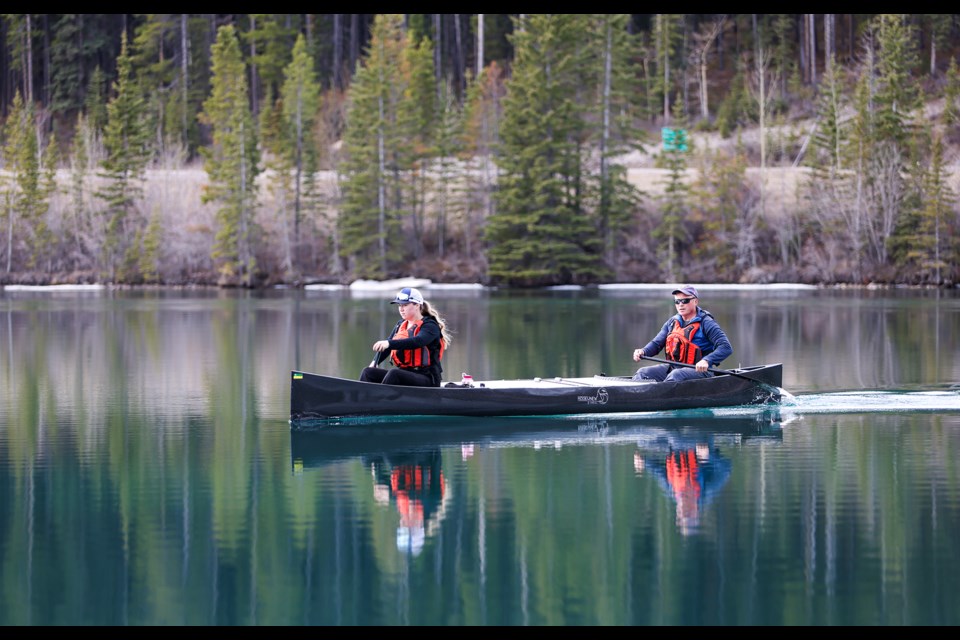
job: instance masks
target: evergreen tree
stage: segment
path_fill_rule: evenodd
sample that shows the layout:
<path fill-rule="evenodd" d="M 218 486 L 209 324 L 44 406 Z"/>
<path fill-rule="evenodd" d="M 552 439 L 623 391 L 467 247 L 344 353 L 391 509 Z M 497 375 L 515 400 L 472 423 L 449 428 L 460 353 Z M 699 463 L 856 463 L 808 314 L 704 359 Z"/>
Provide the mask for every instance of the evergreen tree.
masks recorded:
<path fill-rule="evenodd" d="M 580 41 L 586 25 L 583 15 L 531 14 L 519 23 L 514 33 L 515 60 L 504 103 L 504 117 L 501 129 L 500 162 L 501 174 L 496 196 L 497 211 L 489 218 L 485 236 L 488 246 L 488 275 L 493 284 L 532 286 L 598 282 L 609 275 L 602 263 L 602 240 L 582 201 L 584 161 L 580 154 L 580 142 L 585 138 L 584 105 L 577 102 L 584 65 Z"/>
<path fill-rule="evenodd" d="M 947 241 L 950 237 L 949 221 L 954 211 L 955 195 L 947 183 L 944 165 L 942 138 L 938 135 L 933 141 L 929 166 L 922 172 L 922 193 L 918 207 L 905 211 L 901 219 L 901 226 L 891 240 L 892 253 L 898 265 L 911 270 L 919 282 L 938 285 L 943 284 L 949 273 L 951 264 L 948 260 L 950 254 Z"/>
<path fill-rule="evenodd" d="M 404 52 L 404 64 L 410 78 L 400 105 L 398 125 L 404 134 L 405 143 L 399 149 L 402 154 L 401 167 L 410 172 L 407 189 L 411 223 L 408 245 L 413 251 L 415 260 L 422 255 L 428 194 L 437 186 L 441 186 L 431 179 L 430 165 L 437 154 L 436 142 L 438 119 L 442 107 L 438 102 L 438 94 L 433 56 L 434 46 L 428 37 L 417 42 L 413 37 L 409 37 Z"/>
<path fill-rule="evenodd" d="M 773 61 L 777 71 L 777 76 L 780 80 L 779 86 L 780 98 L 785 104 L 787 100 L 787 80 L 791 72 L 794 58 L 794 47 L 795 41 L 792 35 L 794 31 L 794 14 L 772 14 L 772 29 L 775 39 L 775 44 L 773 48 Z"/>
<path fill-rule="evenodd" d="M 240 34 L 249 51 L 249 64 L 254 71 L 253 76 L 259 85 L 249 88 L 256 94 L 254 100 L 256 105 L 262 97 L 265 104 L 270 105 L 280 96 L 285 71 L 291 62 L 292 53 L 298 34 L 289 14 L 249 14 L 250 28 Z M 259 111 L 255 109 L 254 115 L 259 116 Z M 306 54 L 306 43 L 304 43 L 304 54 Z"/>
<path fill-rule="evenodd" d="M 819 89 L 816 130 L 812 138 L 813 152 L 807 155 L 807 164 L 813 167 L 818 178 L 825 174 L 834 176 L 844 169 L 844 151 L 848 135 L 843 120 L 848 101 L 845 95 L 841 77 L 841 70 L 836 64 L 833 59 L 828 61 Z"/>
<path fill-rule="evenodd" d="M 91 75 L 86 91 L 84 103 L 84 112 L 91 128 L 99 136 L 107 125 L 107 78 L 100 66 L 96 66 Z"/>
<path fill-rule="evenodd" d="M 313 131 L 319 108 L 320 87 L 313 69 L 313 62 L 309 55 L 305 38 L 300 34 L 297 39 L 293 49 L 292 60 L 283 73 L 285 77 L 282 89 L 283 105 L 283 113 L 286 124 L 293 137 L 292 145 L 294 151 L 295 185 L 293 226 L 294 238 L 299 238 L 303 204 L 301 196 L 303 189 L 305 166 L 309 164 L 315 166 L 316 148 L 314 144 Z"/>
<path fill-rule="evenodd" d="M 504 94 L 503 71 L 496 62 L 492 62 L 469 87 L 463 118 L 464 122 L 463 155 L 471 167 L 464 175 L 465 186 L 463 218 L 464 228 L 463 255 L 470 264 L 476 264 L 476 252 L 474 238 L 481 238 L 480 227 L 492 212 L 493 200 L 492 195 L 497 169 L 493 155 L 498 144 L 501 114 L 501 104 Z"/>
<path fill-rule="evenodd" d="M 630 15 L 624 14 L 596 14 L 589 17 L 591 68 L 595 73 L 589 80 L 589 86 L 595 86 L 597 99 L 591 107 L 601 128 L 594 134 L 598 150 L 599 168 L 595 190 L 598 195 L 596 209 L 604 245 L 604 254 L 607 265 L 615 266 L 627 236 L 635 228 L 635 215 L 640 205 L 641 193 L 628 181 L 626 168 L 616 160 L 625 153 L 642 148 L 645 134 L 637 125 L 642 109 L 635 87 L 640 73 L 635 61 L 639 49 L 637 41 L 629 32 L 628 27 Z"/>
<path fill-rule="evenodd" d="M 294 217 L 291 213 L 294 190 L 294 162 L 297 149 L 293 139 L 293 131 L 287 124 L 283 116 L 284 105 L 281 99 L 262 109 L 259 120 L 259 138 L 263 154 L 261 159 L 264 171 L 270 177 L 265 187 L 272 194 L 279 231 L 279 237 L 283 278 L 288 281 L 295 281 L 298 277 L 293 264 L 294 243 L 298 240 L 293 230 Z"/>
<path fill-rule="evenodd" d="M 10 113 L 3 128 L 5 170 L 9 177 L 3 185 L 4 199 L 4 213 L 6 218 L 6 269 L 8 273 L 21 266 L 33 270 L 41 266 L 49 273 L 49 253 L 52 247 L 53 238 L 46 219 L 52 189 L 49 174 L 45 177 L 40 160 L 35 112 L 32 103 L 25 103 L 18 89 L 15 93 Z M 15 264 L 13 260 L 18 247 L 22 247 L 23 264 Z"/>
<path fill-rule="evenodd" d="M 855 248 L 843 239 L 845 226 L 856 219 L 857 206 L 850 196 L 854 191 L 853 186 L 858 175 L 853 169 L 859 165 L 855 151 L 851 146 L 851 132 L 866 130 L 870 123 L 860 117 L 868 114 L 861 109 L 856 109 L 854 119 L 845 121 L 845 115 L 852 105 L 842 82 L 842 68 L 830 58 L 819 86 L 816 127 L 811 137 L 810 148 L 803 161 L 811 170 L 801 187 L 808 203 L 807 218 L 818 230 L 819 242 L 822 247 L 838 247 L 835 253 L 840 256 Z M 791 256 L 783 231 L 789 225 L 782 225 L 777 228 L 781 243 L 781 260 L 785 265 Z M 858 105 L 867 96 L 862 92 L 868 85 L 862 84 L 857 94 Z"/>
<path fill-rule="evenodd" d="M 255 243 L 258 233 L 256 218 L 259 159 L 257 135 L 249 103 L 247 77 L 235 28 L 231 24 L 219 27 L 212 53 L 213 66 L 212 91 L 200 116 L 203 123 L 212 127 L 213 144 L 202 150 L 210 183 L 203 197 L 204 202 L 216 202 L 219 206 L 216 217 L 218 225 L 212 256 L 220 274 L 219 283 L 223 286 L 253 286 L 256 272 Z"/>
<path fill-rule="evenodd" d="M 50 110 L 55 115 L 72 115 L 80 110 L 83 106 L 85 71 L 84 66 L 85 56 L 82 47 L 83 25 L 84 21 L 82 14 L 60 14 L 54 16 L 50 46 L 51 71 L 49 93 L 51 97 Z"/>
<path fill-rule="evenodd" d="M 32 69 L 33 59 L 32 41 L 34 36 L 34 23 L 33 14 L 0 14 L 4 21 L 6 40 L 9 53 L 7 58 L 10 71 L 14 72 L 19 74 L 21 81 L 18 87 L 24 103 L 32 103 L 35 98 L 32 85 L 33 79 Z"/>
<path fill-rule="evenodd" d="M 669 124 L 671 111 L 668 97 L 674 92 L 672 76 L 680 76 L 677 59 L 684 38 L 683 27 L 684 14 L 654 14 L 653 36 L 656 48 L 659 73 L 657 88 L 658 94 L 663 97 L 663 120 Z"/>
<path fill-rule="evenodd" d="M 681 246 L 688 236 L 683 224 L 684 216 L 688 210 L 688 195 L 690 188 L 686 181 L 687 155 L 692 149 L 692 142 L 686 134 L 686 120 L 679 93 L 673 105 L 673 127 L 674 137 L 672 143 L 664 149 L 659 162 L 670 171 L 662 199 L 662 220 L 653 233 L 660 249 L 658 259 L 664 267 L 663 277 L 669 281 L 680 281 L 684 277 L 680 265 L 680 256 Z"/>
<path fill-rule="evenodd" d="M 91 167 L 89 149 L 94 143 L 90 140 L 94 135 L 88 121 L 81 112 L 77 117 L 69 159 L 70 169 L 71 230 L 70 254 L 71 258 L 68 263 L 74 268 L 85 267 L 91 250 L 89 248 L 93 244 L 86 193 L 87 177 Z"/>
<path fill-rule="evenodd" d="M 879 48 L 876 70 L 876 92 L 874 98 L 876 133 L 878 140 L 889 141 L 908 151 L 913 119 L 921 105 L 921 90 L 913 74 L 918 62 L 911 26 L 905 14 L 882 14 L 877 18 L 876 29 Z"/>
<path fill-rule="evenodd" d="M 876 65 L 873 69 L 872 120 L 871 136 L 866 146 L 869 151 L 863 176 L 867 196 L 868 212 L 862 232 L 868 250 L 867 257 L 877 271 L 887 265 L 889 243 L 898 225 L 898 220 L 909 192 L 908 182 L 919 152 L 915 121 L 921 105 L 921 91 L 911 71 L 917 67 L 916 53 L 907 16 L 900 14 L 879 14 L 874 25 L 877 47 Z"/>
<path fill-rule="evenodd" d="M 101 163 L 99 175 L 105 182 L 96 194 L 107 205 L 102 214 L 106 220 L 103 255 L 107 277 L 112 281 L 128 282 L 138 279 L 138 274 L 124 272 L 119 269 L 121 262 L 130 265 L 133 261 L 124 254 L 136 254 L 141 249 L 133 242 L 135 234 L 144 226 L 137 206 L 142 197 L 146 166 L 150 158 L 148 145 L 149 131 L 145 123 L 146 106 L 139 88 L 132 76 L 131 61 L 125 36 L 123 36 L 120 55 L 117 62 L 117 79 L 114 84 L 113 96 L 107 106 L 107 120 L 103 138 L 106 156 Z"/>
<path fill-rule="evenodd" d="M 138 257 L 137 269 L 142 275 L 144 282 L 149 283 L 157 283 L 160 279 L 158 270 L 161 259 L 161 249 L 163 245 L 163 228 L 159 212 L 155 212 L 151 217 L 140 243 L 142 250 Z"/>
<path fill-rule="evenodd" d="M 181 95 L 175 90 L 179 79 L 179 67 L 175 65 L 174 52 L 179 41 L 177 27 L 177 14 L 143 14 L 144 21 L 137 26 L 133 42 L 131 60 L 139 86 L 149 88 L 145 101 L 152 131 L 152 145 L 159 157 L 165 156 L 169 146 L 177 149 L 183 145 L 185 132 L 181 131 L 179 118 Z"/>
<path fill-rule="evenodd" d="M 747 86 L 743 63 L 737 63 L 736 71 L 728 86 L 728 91 L 718 109 L 716 125 L 720 134 L 723 138 L 728 138 L 744 123 L 746 116 L 749 111 Z"/>
<path fill-rule="evenodd" d="M 456 159 L 463 147 L 463 111 L 457 104 L 451 87 L 445 83 L 435 129 L 435 149 L 437 160 L 433 173 L 437 176 L 432 190 L 436 224 L 436 243 L 437 257 L 442 260 L 445 256 L 446 242 L 448 234 L 448 221 L 454 208 L 462 209 L 464 205 L 461 197 L 463 190 L 457 186 L 463 184 L 463 173 Z"/>
<path fill-rule="evenodd" d="M 946 84 L 944 92 L 944 100 L 943 121 L 947 128 L 952 132 L 956 132 L 958 123 L 960 125 L 960 104 L 957 103 L 960 98 L 960 67 L 957 66 L 956 58 L 951 58 L 947 71 Z"/>
<path fill-rule="evenodd" d="M 368 52 L 354 78 L 351 88 L 347 124 L 343 135 L 345 157 L 340 166 L 343 203 L 338 220 L 342 255 L 349 263 L 349 270 L 357 277 L 382 278 L 394 275 L 396 269 L 405 268 L 408 255 L 401 233 L 402 210 L 399 198 L 387 199 L 399 191 L 399 173 L 398 158 L 402 142 L 397 120 L 399 104 L 406 86 L 402 65 L 405 42 L 402 29 L 402 16 L 395 14 L 376 15 Z"/>

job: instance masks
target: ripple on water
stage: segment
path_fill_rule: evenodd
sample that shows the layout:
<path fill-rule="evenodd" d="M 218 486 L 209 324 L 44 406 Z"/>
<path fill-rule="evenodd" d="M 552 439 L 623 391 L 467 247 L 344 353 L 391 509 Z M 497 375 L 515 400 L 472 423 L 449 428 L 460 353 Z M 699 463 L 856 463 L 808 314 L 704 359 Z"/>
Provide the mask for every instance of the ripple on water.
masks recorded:
<path fill-rule="evenodd" d="M 928 390 L 926 391 L 864 391 L 836 392 L 820 394 L 802 394 L 783 401 L 783 407 L 802 414 L 825 413 L 907 412 L 941 412 L 960 411 L 960 390 Z"/>

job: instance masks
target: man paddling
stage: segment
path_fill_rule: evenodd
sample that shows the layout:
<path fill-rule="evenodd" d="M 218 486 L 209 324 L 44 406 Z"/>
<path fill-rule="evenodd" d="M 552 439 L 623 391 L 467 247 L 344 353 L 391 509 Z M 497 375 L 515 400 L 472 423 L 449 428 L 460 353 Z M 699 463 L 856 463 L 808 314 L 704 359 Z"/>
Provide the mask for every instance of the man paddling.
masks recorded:
<path fill-rule="evenodd" d="M 676 381 L 713 376 L 708 370 L 711 366 L 715 367 L 732 354 L 732 347 L 726 335 L 709 311 L 700 308 L 697 289 L 691 285 L 684 285 L 672 291 L 677 312 L 666 321 L 655 338 L 642 348 L 634 349 L 633 360 L 639 362 L 642 358 L 654 356 L 664 349 L 668 360 L 690 366 L 678 366 L 671 364 L 660 364 L 639 368 L 632 380 Z"/>

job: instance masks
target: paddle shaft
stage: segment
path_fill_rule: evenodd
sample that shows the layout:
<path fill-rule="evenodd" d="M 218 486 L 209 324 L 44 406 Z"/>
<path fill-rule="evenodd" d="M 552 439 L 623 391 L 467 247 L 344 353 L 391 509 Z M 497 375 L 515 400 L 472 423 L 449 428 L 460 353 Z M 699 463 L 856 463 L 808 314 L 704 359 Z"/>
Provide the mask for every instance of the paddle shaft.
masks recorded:
<path fill-rule="evenodd" d="M 644 359 L 676 366 L 696 369 L 695 365 L 668 360 L 644 355 L 640 359 Z M 714 368 L 709 368 L 708 371 L 715 373 L 727 374 L 757 383 L 761 383 L 758 380 L 742 374 L 729 370 Z"/>

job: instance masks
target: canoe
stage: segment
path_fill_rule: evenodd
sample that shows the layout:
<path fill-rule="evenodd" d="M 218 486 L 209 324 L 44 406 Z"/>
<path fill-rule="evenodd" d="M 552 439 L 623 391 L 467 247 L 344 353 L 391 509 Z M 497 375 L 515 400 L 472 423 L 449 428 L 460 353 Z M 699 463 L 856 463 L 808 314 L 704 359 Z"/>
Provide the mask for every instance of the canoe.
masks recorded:
<path fill-rule="evenodd" d="M 486 417 L 517 416 L 550 416 L 627 413 L 770 404 L 778 404 L 781 400 L 782 364 L 777 363 L 722 371 L 710 377 L 677 382 L 632 381 L 628 376 L 561 377 L 505 380 L 477 380 L 472 387 L 461 387 L 450 384 L 439 387 L 416 387 L 378 384 L 293 370 L 291 374 L 290 425 L 296 427 L 311 421 L 360 417 L 393 416 L 463 416 Z"/>

